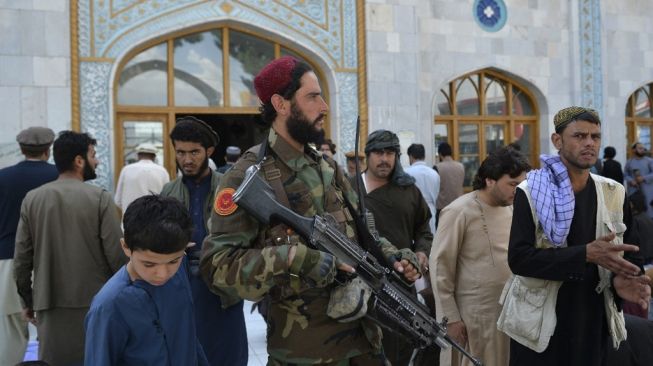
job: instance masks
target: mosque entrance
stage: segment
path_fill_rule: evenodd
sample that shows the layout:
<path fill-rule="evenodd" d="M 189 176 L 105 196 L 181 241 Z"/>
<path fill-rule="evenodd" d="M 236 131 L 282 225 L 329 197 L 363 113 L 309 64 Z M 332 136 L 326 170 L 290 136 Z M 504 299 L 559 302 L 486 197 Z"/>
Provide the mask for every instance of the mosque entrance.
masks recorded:
<path fill-rule="evenodd" d="M 268 127 L 262 122 L 260 114 L 256 114 L 177 114 L 176 118 L 187 116 L 192 116 L 201 120 L 210 125 L 212 129 L 218 133 L 220 141 L 211 157 L 218 168 L 225 164 L 225 155 L 227 146 L 236 146 L 240 148 L 243 153 L 249 148 L 262 142 Z"/>
<path fill-rule="evenodd" d="M 260 121 L 258 109 L 260 102 L 256 94 L 253 81 L 259 70 L 272 60 L 285 56 L 292 56 L 309 64 L 316 72 L 324 95 L 328 103 L 329 91 L 323 73 L 310 57 L 268 36 L 266 31 L 256 32 L 233 25 L 223 24 L 207 24 L 202 26 L 185 29 L 163 37 L 158 37 L 135 48 L 120 61 L 114 84 L 115 121 L 114 130 L 115 137 L 114 176 L 116 181 L 123 166 L 135 160 L 134 148 L 141 142 L 152 142 L 158 149 L 157 162 L 165 167 L 173 178 L 176 173 L 175 154 L 168 137 L 178 117 L 191 115 L 208 123 L 220 135 L 220 143 L 212 157 L 217 167 L 224 165 L 224 158 L 227 146 L 237 146 L 243 151 L 262 141 L 266 128 Z M 326 117 L 325 130 L 329 131 L 329 116 Z"/>

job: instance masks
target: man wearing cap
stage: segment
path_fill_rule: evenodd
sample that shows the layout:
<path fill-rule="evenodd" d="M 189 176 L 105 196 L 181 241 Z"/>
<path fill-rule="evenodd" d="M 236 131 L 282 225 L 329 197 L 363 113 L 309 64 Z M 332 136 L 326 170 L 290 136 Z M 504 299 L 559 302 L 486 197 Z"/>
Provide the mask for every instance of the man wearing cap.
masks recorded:
<path fill-rule="evenodd" d="M 227 171 L 233 166 L 240 156 L 241 154 L 241 150 L 239 147 L 233 146 L 228 146 L 226 150 L 225 160 L 226 164 L 222 166 L 217 169 L 218 172 L 223 174 Z"/>
<path fill-rule="evenodd" d="M 193 296 L 197 335 L 210 365 L 227 365 L 242 366 L 247 365 L 248 357 L 247 338 L 242 301 L 231 304 L 224 304 L 219 297 L 210 291 L 199 272 L 199 260 L 203 242 L 208 233 L 207 223 L 213 206 L 213 199 L 222 175 L 209 167 L 209 160 L 219 142 L 219 135 L 204 121 L 190 116 L 178 119 L 170 137 L 175 151 L 177 168 L 183 174 L 164 186 L 160 195 L 175 197 L 187 207 L 193 221 L 192 242 L 196 244 L 187 250 L 187 258 L 189 262 L 191 291 Z"/>
<path fill-rule="evenodd" d="M 367 168 L 361 177 L 365 188 L 365 204 L 374 216 L 376 227 L 380 235 L 386 238 L 395 246 L 400 249 L 410 249 L 416 253 L 423 273 L 427 271 L 427 264 L 433 238 L 429 223 L 431 216 L 430 210 L 421 193 L 415 184 L 415 179 L 404 171 L 399 160 L 400 154 L 400 145 L 398 136 L 389 130 L 378 130 L 371 133 L 368 137 L 365 149 Z M 407 365 L 412 355 L 414 347 L 401 336 L 394 332 L 384 330 L 383 343 L 386 355 L 393 365 Z"/>
<path fill-rule="evenodd" d="M 98 164 L 95 154 L 96 140 L 84 133 L 63 131 L 53 143 L 53 156 L 59 175 L 58 179 L 30 191 L 23 200 L 17 232 L 14 259 L 14 267 L 17 290 L 22 300 L 24 317 L 37 325 L 39 340 L 39 358 L 51 365 L 82 364 L 84 357 L 84 319 L 93 297 L 105 283 L 127 260 L 120 246 L 121 231 L 118 212 L 110 193 L 103 189 L 84 182 L 96 178 L 95 170 Z"/>
<path fill-rule="evenodd" d="M 132 201 L 144 195 L 160 193 L 164 185 L 169 182 L 169 174 L 162 166 L 155 163 L 156 155 L 158 151 L 155 145 L 148 143 L 141 143 L 136 147 L 135 151 L 138 157 L 138 161 L 123 167 L 119 177 L 116 189 L 115 198 L 116 205 L 124 211 Z"/>
<path fill-rule="evenodd" d="M 256 302 L 266 297 L 271 302 L 267 314 L 267 332 L 268 365 L 336 364 L 341 365 L 381 365 L 385 362 L 380 343 L 380 330 L 366 318 L 339 323 L 326 314 L 337 270 L 354 271 L 351 267 L 340 263 L 330 254 L 313 249 L 288 226 L 274 219 L 267 225 L 262 224 L 233 202 L 232 195 L 242 182 L 247 168 L 261 161 L 261 175 L 274 189 L 277 201 L 304 217 L 329 214 L 334 218 L 337 227 L 350 238 L 355 239 L 354 214 L 347 207 L 356 208 L 356 198 L 337 163 L 309 146 L 319 138 L 328 106 L 323 98 L 317 77 L 308 65 L 291 57 L 282 57 L 266 65 L 253 81 L 261 103 L 262 120 L 272 125 L 268 135 L 262 144 L 249 149 L 225 175 L 221 181 L 210 222 L 211 233 L 204 244 L 200 268 L 214 291 L 220 295 L 224 304 L 228 305 L 245 298 Z M 395 255 L 403 260 L 395 263 L 395 268 L 404 272 L 405 277 L 413 281 L 420 275 L 413 264 L 386 241 L 382 247 L 387 256 Z"/>
<path fill-rule="evenodd" d="M 623 314 L 619 308 L 619 298 L 631 301 L 646 309 L 650 298 L 649 280 L 640 268 L 622 257 L 622 253 L 631 254 L 638 249 L 635 245 L 623 244 L 624 237 L 628 237 L 626 229 L 630 224 L 630 213 L 625 201 L 624 187 L 611 180 L 589 173 L 598 156 L 601 139 L 600 120 L 596 111 L 581 107 L 570 107 L 560 110 L 554 117 L 555 132 L 551 136 L 552 143 L 559 151 L 557 155 L 541 155 L 542 168 L 530 171 L 519 186 L 515 197 L 508 251 L 509 267 L 516 276 L 510 283 L 510 291 L 504 290 L 503 310 L 498 322 L 499 328 L 511 336 L 510 353 L 510 365 L 605 365 L 607 347 L 617 348 L 626 338 Z"/>
<path fill-rule="evenodd" d="M 54 133 L 51 129 L 43 127 L 31 127 L 20 132 L 16 138 L 25 159 L 17 164 L 0 170 L 0 211 L 2 215 L 0 222 L 0 365 L 13 365 L 22 361 L 26 349 L 28 338 L 27 321 L 21 317 L 22 308 L 13 276 L 13 261 L 16 231 L 19 221 L 21 204 L 27 192 L 57 178 L 58 173 L 54 165 L 47 163 L 50 155 L 50 147 L 54 138 Z"/>
<path fill-rule="evenodd" d="M 356 168 L 356 158 L 358 158 L 360 172 L 362 172 L 366 169 L 366 165 L 365 156 L 361 151 L 357 153 L 353 151 L 350 151 L 345 154 L 346 160 L 347 174 L 346 174 L 349 181 L 354 190 L 357 190 L 356 180 L 357 175 Z"/>

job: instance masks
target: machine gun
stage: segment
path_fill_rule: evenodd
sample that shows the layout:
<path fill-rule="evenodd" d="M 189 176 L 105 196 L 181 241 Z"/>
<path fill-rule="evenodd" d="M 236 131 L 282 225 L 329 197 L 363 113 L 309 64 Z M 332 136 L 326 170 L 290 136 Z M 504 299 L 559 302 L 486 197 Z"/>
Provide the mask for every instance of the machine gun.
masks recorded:
<path fill-rule="evenodd" d="M 381 326 L 390 330 L 399 332 L 412 341 L 417 347 L 424 348 L 434 343 L 444 349 L 452 346 L 471 360 L 474 365 L 481 366 L 481 361 L 475 358 L 446 334 L 446 318 L 440 324 L 431 316 L 427 307 L 419 302 L 405 287 L 401 278 L 391 269 L 380 264 L 378 260 L 338 230 L 334 219 L 330 216 L 309 218 L 299 215 L 276 201 L 273 189 L 259 175 L 261 162 L 247 169 L 244 181 L 232 197 L 236 203 L 263 224 L 267 224 L 273 219 L 279 220 L 292 228 L 315 249 L 332 254 L 339 260 L 355 268 L 357 275 L 372 289 L 366 316 Z"/>

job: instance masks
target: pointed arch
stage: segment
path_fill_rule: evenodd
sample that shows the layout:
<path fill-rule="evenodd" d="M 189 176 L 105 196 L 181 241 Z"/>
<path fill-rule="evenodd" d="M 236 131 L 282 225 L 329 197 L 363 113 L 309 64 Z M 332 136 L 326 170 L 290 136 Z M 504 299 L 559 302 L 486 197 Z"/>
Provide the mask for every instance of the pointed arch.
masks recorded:
<path fill-rule="evenodd" d="M 520 149 L 528 158 L 533 166 L 537 166 L 539 150 L 539 124 L 540 108 L 536 94 L 522 80 L 496 68 L 486 68 L 461 75 L 446 83 L 434 96 L 432 106 L 432 113 L 434 117 L 434 141 L 436 149 L 440 142 L 448 142 L 452 147 L 454 159 L 462 162 L 465 167 L 465 177 L 464 184 L 467 189 L 471 189 L 473 178 L 480 164 L 489 153 L 501 146 L 512 144 Z"/>
<path fill-rule="evenodd" d="M 651 135 L 653 132 L 653 82 L 650 82 L 638 88 L 628 97 L 625 108 L 625 120 L 627 132 L 627 145 L 629 146 L 635 142 L 638 142 L 644 145 L 649 152 L 653 146 Z M 627 156 L 629 160 L 632 154 L 632 150 L 627 148 Z"/>

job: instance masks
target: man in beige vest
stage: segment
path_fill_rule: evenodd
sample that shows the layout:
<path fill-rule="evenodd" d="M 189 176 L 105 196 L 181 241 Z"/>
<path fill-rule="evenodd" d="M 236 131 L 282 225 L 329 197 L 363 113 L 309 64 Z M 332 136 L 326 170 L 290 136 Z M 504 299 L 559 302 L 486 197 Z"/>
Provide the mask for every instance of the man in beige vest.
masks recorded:
<path fill-rule="evenodd" d="M 617 348 L 626 337 L 623 314 L 618 308 L 619 298 L 634 302 L 647 309 L 650 298 L 649 280 L 640 268 L 622 257 L 638 250 L 634 245 L 622 244 L 629 225 L 628 206 L 624 205 L 625 192 L 621 184 L 597 175 L 590 175 L 590 169 L 597 159 L 601 142 L 601 122 L 597 112 L 588 108 L 574 106 L 562 109 L 554 117 L 555 132 L 550 138 L 559 154 L 541 156 L 542 168 L 529 172 L 526 180 L 518 187 L 515 200 L 508 255 L 510 268 L 516 276 L 517 290 L 507 292 L 503 307 L 508 319 L 499 325 L 511 335 L 510 354 L 510 365 L 544 366 L 549 365 L 607 365 L 606 356 L 609 347 Z M 557 285 L 554 292 L 547 290 L 540 282 Z M 553 298 L 553 316 L 548 316 L 549 298 Z"/>
<path fill-rule="evenodd" d="M 17 289 L 22 301 L 24 316 L 37 326 L 39 341 L 39 358 L 52 365 L 68 365 L 81 364 L 84 358 L 84 319 L 93 297 L 105 283 L 127 260 L 120 246 L 121 232 L 117 209 L 109 192 L 84 182 L 95 178 L 98 161 L 95 155 L 96 140 L 84 133 L 65 131 L 54 141 L 53 154 L 59 175 L 58 179 L 29 192 L 23 202 L 17 231 L 14 264 Z"/>

